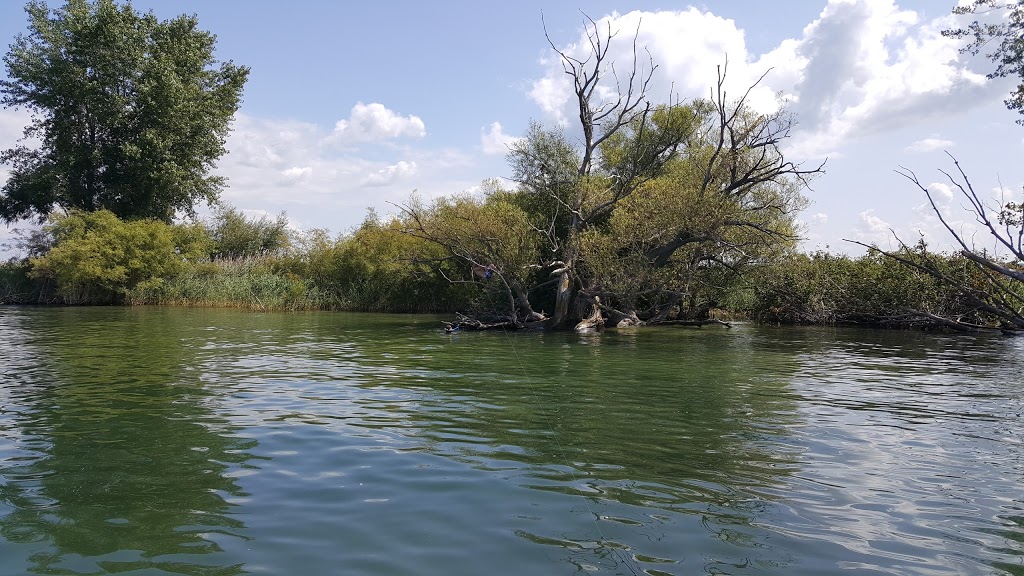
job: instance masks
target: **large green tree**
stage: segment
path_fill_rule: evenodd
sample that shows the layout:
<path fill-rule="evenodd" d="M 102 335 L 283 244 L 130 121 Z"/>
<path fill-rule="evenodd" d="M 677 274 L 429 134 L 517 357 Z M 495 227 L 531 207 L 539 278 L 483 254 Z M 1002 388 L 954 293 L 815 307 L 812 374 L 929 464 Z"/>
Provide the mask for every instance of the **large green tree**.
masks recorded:
<path fill-rule="evenodd" d="M 69 0 L 64 7 L 52 10 L 41 0 L 27 3 L 28 32 L 17 36 L 5 58 L 8 79 L 0 80 L 0 101 L 7 108 L 26 108 L 32 115 L 22 143 L 0 153 L 0 161 L 13 167 L 0 195 L 0 219 L 9 222 L 34 216 L 42 218 L 56 208 L 90 211 L 107 209 L 123 219 L 154 218 L 169 221 L 178 212 L 191 213 L 197 202 L 215 200 L 225 180 L 209 173 L 221 155 L 249 70 L 230 61 L 218 63 L 213 56 L 217 36 L 198 28 L 197 17 L 184 15 L 161 21 L 152 12 L 140 13 L 129 3 L 120 4 L 113 0 Z"/>

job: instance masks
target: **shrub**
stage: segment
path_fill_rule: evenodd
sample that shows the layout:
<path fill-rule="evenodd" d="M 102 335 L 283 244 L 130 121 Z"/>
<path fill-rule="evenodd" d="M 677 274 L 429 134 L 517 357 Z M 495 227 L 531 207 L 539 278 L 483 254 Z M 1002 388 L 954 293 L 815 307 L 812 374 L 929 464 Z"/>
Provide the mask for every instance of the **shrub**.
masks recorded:
<path fill-rule="evenodd" d="M 44 255 L 31 258 L 31 276 L 38 279 L 55 281 L 57 298 L 68 304 L 104 303 L 122 302 L 130 291 L 149 285 L 158 284 L 183 269 L 185 259 L 175 241 L 175 235 L 171 226 L 156 220 L 121 221 L 109 210 L 88 213 L 76 211 L 66 215 L 53 217 L 44 229 L 53 237 L 53 247 Z"/>

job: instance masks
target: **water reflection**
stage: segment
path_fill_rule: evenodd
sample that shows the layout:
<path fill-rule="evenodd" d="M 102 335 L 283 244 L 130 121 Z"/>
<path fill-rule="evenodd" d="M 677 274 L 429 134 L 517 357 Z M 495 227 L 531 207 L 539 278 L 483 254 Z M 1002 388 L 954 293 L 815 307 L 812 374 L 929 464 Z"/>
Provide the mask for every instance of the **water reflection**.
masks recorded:
<path fill-rule="evenodd" d="M 947 574 L 1000 572 L 1021 576 L 1024 448 L 1018 436 L 1024 393 L 1018 385 L 1024 341 L 945 337 L 912 333 L 758 328 L 626 331 L 581 337 L 574 334 L 444 334 L 438 323 L 422 317 L 326 314 L 269 314 L 184 310 L 2 310 L 0 316 L 4 381 L 0 388 L 0 554 L 37 573 L 94 573 L 137 569 L 190 574 L 280 573 L 737 574 Z"/>
<path fill-rule="evenodd" d="M 389 356 L 387 363 L 409 375 L 397 385 L 445 394 L 423 399 L 416 405 L 393 405 L 395 420 L 414 424 L 408 432 L 423 443 L 419 450 L 444 456 L 486 472 L 504 475 L 518 486 L 553 496 L 533 496 L 529 500 L 546 511 L 538 522 L 516 522 L 515 532 L 522 538 L 560 550 L 566 562 L 591 572 L 616 572 L 641 568 L 688 571 L 696 566 L 678 561 L 687 547 L 683 534 L 711 533 L 724 544 L 722 558 L 755 558 L 764 565 L 782 562 L 774 550 L 759 546 L 766 534 L 756 523 L 771 509 L 774 496 L 763 488 L 782 485 L 799 466 L 799 451 L 784 440 L 790 427 L 799 425 L 798 409 L 787 383 L 798 366 L 778 353 L 757 350 L 752 339 L 725 333 L 666 330 L 588 336 L 544 334 L 509 337 L 501 333 L 468 335 L 447 339 L 427 357 Z M 365 350 L 362 361 L 365 367 L 375 364 L 373 351 Z"/>
<path fill-rule="evenodd" d="M 24 363 L 27 358 L 46 366 L 46 379 L 35 375 L 32 387 L 6 387 L 6 405 L 18 405 L 16 414 L 3 429 L 18 455 L 4 460 L 0 472 L 5 480 L 0 498 L 11 509 L 0 517 L 0 534 L 9 544 L 28 548 L 26 572 L 78 574 L 153 569 L 184 574 L 239 574 L 242 566 L 202 560 L 203 556 L 220 552 L 223 537 L 244 538 L 244 525 L 232 515 L 230 500 L 246 495 L 225 472 L 242 465 L 254 443 L 236 437 L 207 407 L 208 392 L 185 372 L 194 354 L 182 339 L 186 328 L 177 324 L 173 315 L 136 314 L 128 309 L 118 318 L 91 310 L 68 310 L 42 315 L 26 310 L 2 315 L 5 362 Z"/>

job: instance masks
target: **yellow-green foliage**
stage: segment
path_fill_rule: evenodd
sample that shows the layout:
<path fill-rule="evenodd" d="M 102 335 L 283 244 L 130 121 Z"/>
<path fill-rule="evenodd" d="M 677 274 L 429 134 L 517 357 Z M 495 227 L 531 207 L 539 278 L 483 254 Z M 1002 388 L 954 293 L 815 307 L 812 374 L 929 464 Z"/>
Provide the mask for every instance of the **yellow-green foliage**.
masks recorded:
<path fill-rule="evenodd" d="M 774 259 L 794 248 L 796 236 L 793 217 L 805 202 L 794 185 L 764 183 L 749 190 L 745 197 L 701 193 L 699 167 L 689 158 L 679 158 L 669 163 L 664 174 L 646 183 L 634 193 L 621 201 L 605 226 L 591 228 L 579 236 L 580 252 L 584 271 L 603 292 L 612 294 L 624 309 L 657 307 L 678 302 L 681 297 L 695 301 L 716 301 L 724 297 L 724 289 L 738 278 L 734 273 L 753 263 Z"/>
<path fill-rule="evenodd" d="M 496 191 L 482 199 L 461 195 L 438 199 L 429 210 L 421 211 L 425 234 L 438 239 L 460 258 L 477 265 L 490 267 L 508 281 L 523 282 L 530 273 L 530 265 L 537 262 L 541 237 L 530 224 L 527 213 L 510 199 L 506 192 Z"/>
<path fill-rule="evenodd" d="M 179 273 L 163 282 L 141 285 L 129 294 L 128 301 L 133 304 L 232 307 L 260 310 L 305 310 L 327 308 L 329 304 L 322 294 L 306 280 L 293 273 L 279 271 L 279 262 L 268 258 L 255 259 L 220 260 L 187 266 Z"/>
<path fill-rule="evenodd" d="M 372 211 L 359 228 L 350 234 L 332 240 L 325 231 L 314 231 L 297 240 L 287 255 L 276 260 L 277 269 L 301 277 L 329 308 L 367 311 L 432 312 L 450 311 L 461 307 L 468 299 L 469 287 L 450 283 L 444 275 L 456 276 L 464 273 L 445 259 L 446 255 L 440 247 L 426 240 L 404 233 L 405 224 L 397 219 L 381 221 Z"/>
<path fill-rule="evenodd" d="M 335 264 L 333 284 L 337 293 L 349 307 L 362 310 L 381 310 L 421 312 L 451 311 L 467 300 L 465 287 L 451 284 L 443 275 L 456 273 L 452 265 L 444 262 L 445 254 L 439 246 L 423 239 L 403 233 L 405 227 L 401 221 L 394 219 L 382 223 L 371 215 L 355 233 L 338 243 Z"/>
<path fill-rule="evenodd" d="M 188 256 L 201 253 L 202 236 L 187 227 L 178 229 L 157 220 L 122 221 L 109 211 L 104 210 L 90 213 L 76 211 L 66 215 L 52 217 L 45 229 L 53 236 L 54 245 L 45 255 L 31 259 L 32 277 L 56 281 L 57 294 L 64 303 L 109 303 L 122 301 L 129 292 L 138 288 L 156 284 L 182 271 Z"/>

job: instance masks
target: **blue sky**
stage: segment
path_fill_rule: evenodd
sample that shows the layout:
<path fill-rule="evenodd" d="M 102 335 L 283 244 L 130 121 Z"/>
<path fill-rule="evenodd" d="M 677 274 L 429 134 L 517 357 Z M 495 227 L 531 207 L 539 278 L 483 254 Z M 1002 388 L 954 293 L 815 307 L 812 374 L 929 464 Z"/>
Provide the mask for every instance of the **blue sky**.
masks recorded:
<path fill-rule="evenodd" d="M 220 171 L 230 179 L 222 199 L 253 214 L 286 212 L 294 226 L 344 232 L 359 224 L 368 207 L 387 215 L 415 189 L 422 198 L 473 190 L 483 179 L 509 175 L 504 158 L 505 144 L 523 133 L 530 120 L 574 126 L 566 109 L 564 78 L 545 39 L 541 13 L 553 42 L 571 52 L 585 23 L 579 8 L 564 2 L 455 2 L 171 1 L 133 3 L 162 17 L 195 12 L 202 27 L 218 35 L 217 56 L 250 66 L 252 71 Z M 942 150 L 956 154 L 980 191 L 994 194 L 1001 185 L 1008 199 L 1019 199 L 1024 179 L 1024 131 L 1001 103 L 1011 83 L 985 81 L 988 61 L 964 57 L 938 32 L 953 25 L 951 0 L 793 0 L 783 4 L 751 0 L 693 3 L 588 1 L 581 9 L 621 33 L 612 51 L 625 60 L 634 29 L 659 66 L 653 97 L 675 90 L 684 99 L 705 95 L 718 65 L 728 54 L 733 93 L 772 67 L 756 98 L 766 110 L 776 105 L 774 95 L 783 94 L 800 123 L 788 147 L 790 158 L 812 162 L 828 156 L 827 172 L 806 193 L 813 203 L 800 217 L 806 226 L 804 247 L 860 252 L 842 237 L 890 245 L 891 229 L 910 241 L 920 232 L 939 244 L 946 239 L 920 192 L 893 171 L 900 165 L 916 170 L 957 225 L 970 235 L 973 223 L 936 169 L 952 169 Z M 27 21 L 18 1 L 0 3 L 0 42 L 6 47 Z M 0 147 L 8 147 L 19 137 L 25 114 L 0 109 Z M 11 234 L 0 226 L 0 242 Z"/>

